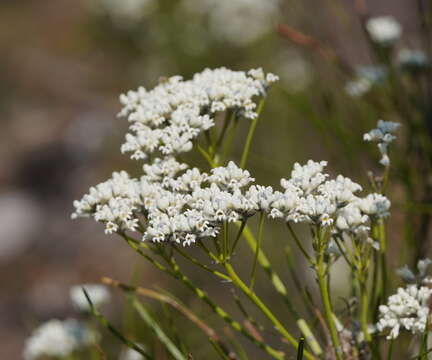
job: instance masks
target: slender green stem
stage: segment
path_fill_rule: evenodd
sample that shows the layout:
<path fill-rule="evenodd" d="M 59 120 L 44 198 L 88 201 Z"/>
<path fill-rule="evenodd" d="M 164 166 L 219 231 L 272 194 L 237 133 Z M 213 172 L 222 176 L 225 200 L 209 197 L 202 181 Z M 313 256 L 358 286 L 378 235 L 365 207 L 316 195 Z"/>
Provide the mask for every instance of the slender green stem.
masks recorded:
<path fill-rule="evenodd" d="M 259 249 L 258 258 L 258 262 L 263 269 L 266 274 L 269 278 L 273 286 L 277 292 L 283 299 L 287 306 L 291 314 L 294 319 L 298 319 L 299 317 L 288 295 L 288 292 L 286 288 L 278 274 L 273 270 L 268 259 L 264 253 L 262 249 Z M 251 250 L 255 253 L 257 246 L 257 242 L 254 236 L 246 224 L 243 231 L 243 236 L 246 240 Z"/>
<path fill-rule="evenodd" d="M 182 250 L 176 246 L 173 246 L 173 249 L 182 256 L 197 266 L 198 266 L 210 273 L 225 280 L 230 280 L 230 278 L 224 274 L 216 270 L 214 270 L 210 268 L 196 259 L 192 257 Z"/>
<path fill-rule="evenodd" d="M 239 332 L 249 340 L 268 354 L 274 358 L 280 360 L 285 359 L 281 352 L 274 349 L 268 345 L 257 339 L 248 332 L 241 324 L 236 321 L 224 310 L 219 306 L 212 301 L 206 294 L 206 293 L 192 283 L 188 277 L 181 271 L 174 259 L 164 256 L 164 258 L 170 266 L 174 273 L 176 278 L 179 280 L 189 289 L 202 301 L 209 306 L 211 310 L 229 325 L 233 329 Z"/>
<path fill-rule="evenodd" d="M 251 272 L 250 283 L 250 289 L 252 290 L 254 285 L 256 272 L 256 268 L 258 259 L 258 255 L 261 248 L 261 246 L 263 231 L 265 217 L 264 212 L 261 212 L 260 214 L 258 230 L 258 239 L 256 247 L 255 252 L 252 270 Z"/>
<path fill-rule="evenodd" d="M 225 136 L 227 130 L 231 122 L 235 116 L 235 113 L 233 112 L 227 112 L 225 116 L 223 127 L 219 136 L 216 143 L 216 147 L 219 148 Z"/>
<path fill-rule="evenodd" d="M 393 346 L 393 341 L 395 340 L 391 339 L 393 340 L 390 340 L 390 341 L 389 347 L 387 355 L 387 360 L 392 360 Z"/>
<path fill-rule="evenodd" d="M 224 262 L 227 260 L 228 252 L 228 223 L 225 221 L 223 225 L 223 237 L 222 248 L 221 261 Z"/>
<path fill-rule="evenodd" d="M 360 284 L 360 316 L 360 326 L 361 328 L 366 342 L 369 343 L 371 342 L 371 337 L 368 330 L 368 307 L 369 303 L 368 300 L 367 289 L 365 284 Z"/>
<path fill-rule="evenodd" d="M 208 153 L 198 144 L 196 144 L 196 147 L 199 152 L 205 160 L 206 160 L 210 167 L 216 167 L 217 165 L 212 158 L 209 153 Z"/>
<path fill-rule="evenodd" d="M 276 317 L 269 309 L 251 289 L 239 278 L 234 269 L 229 263 L 225 263 L 224 266 L 233 283 L 249 298 L 268 319 L 275 327 L 282 336 L 297 350 L 299 345 L 295 339 L 285 328 Z M 304 353 L 305 358 L 309 360 L 315 360 L 315 357 L 306 350 Z"/>
<path fill-rule="evenodd" d="M 265 97 L 262 97 L 259 102 L 257 109 L 257 116 L 253 119 L 251 121 L 246 140 L 243 150 L 240 163 L 240 167 L 243 168 L 245 167 L 248 157 L 252 140 L 253 138 L 256 127 L 258 121 L 264 106 L 265 101 Z"/>
<path fill-rule="evenodd" d="M 318 255 L 316 266 L 316 270 L 319 286 L 321 296 L 324 309 L 324 314 L 330 333 L 331 338 L 337 359 L 342 360 L 341 355 L 341 348 L 336 329 L 333 317 L 333 313 L 328 290 L 327 283 L 325 279 L 324 262 L 324 251 L 320 249 L 320 253 Z"/>
<path fill-rule="evenodd" d="M 313 264 L 314 262 L 310 255 L 309 255 L 299 239 L 296 234 L 292 227 L 292 226 L 288 221 L 286 224 L 291 235 L 296 243 L 298 247 L 310 264 Z"/>
<path fill-rule="evenodd" d="M 220 263 L 220 259 L 214 254 L 205 246 L 201 240 L 200 240 L 197 242 L 199 247 L 216 263 Z"/>
<path fill-rule="evenodd" d="M 239 120 L 238 116 L 234 116 L 234 118 L 229 127 L 225 143 L 224 144 L 220 158 L 220 164 L 224 164 L 225 161 L 229 153 L 230 153 L 232 144 Z"/>
<path fill-rule="evenodd" d="M 241 223 L 235 240 L 232 246 L 230 253 L 231 255 L 233 254 L 238 243 L 243 233 L 243 231 L 246 225 L 247 221 L 247 219 L 243 219 Z"/>

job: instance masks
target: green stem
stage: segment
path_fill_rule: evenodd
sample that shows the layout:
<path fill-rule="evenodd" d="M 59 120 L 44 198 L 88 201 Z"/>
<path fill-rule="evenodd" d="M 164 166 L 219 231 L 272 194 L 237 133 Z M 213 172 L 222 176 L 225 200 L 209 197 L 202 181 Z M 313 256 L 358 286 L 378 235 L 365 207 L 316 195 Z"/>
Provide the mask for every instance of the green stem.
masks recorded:
<path fill-rule="evenodd" d="M 228 225 L 226 221 L 225 221 L 223 225 L 223 236 L 222 251 L 221 258 L 222 262 L 225 262 L 227 260 L 228 252 Z"/>
<path fill-rule="evenodd" d="M 368 302 L 367 289 L 365 284 L 360 284 L 360 292 L 361 290 L 360 299 L 360 326 L 362 330 L 364 337 L 365 341 L 368 343 L 372 342 L 371 341 L 371 337 L 368 330 L 368 307 L 369 303 Z"/>
<path fill-rule="evenodd" d="M 209 154 L 198 144 L 196 144 L 196 147 L 199 152 L 205 160 L 206 160 L 210 167 L 216 167 L 217 165 Z"/>
<path fill-rule="evenodd" d="M 294 319 L 298 319 L 299 317 L 288 295 L 288 292 L 280 277 L 278 275 L 272 268 L 268 259 L 264 253 L 262 249 L 259 249 L 258 258 L 258 262 L 263 269 L 266 274 L 269 278 L 273 286 L 279 295 L 282 297 Z M 254 236 L 246 224 L 243 231 L 243 236 L 246 240 L 251 250 L 255 253 L 257 246 L 257 242 Z"/>
<path fill-rule="evenodd" d="M 250 285 L 250 289 L 252 290 L 254 285 L 256 272 L 256 268 L 258 257 L 259 252 L 261 248 L 261 246 L 263 231 L 264 220 L 265 220 L 264 212 L 261 212 L 260 214 L 258 230 L 258 239 L 256 247 L 255 252 L 252 270 L 251 272 Z"/>
<path fill-rule="evenodd" d="M 231 249 L 230 253 L 231 255 L 233 254 L 236 247 L 243 233 L 243 231 L 246 225 L 247 219 L 243 220 L 242 221 L 235 240 Z"/>
<path fill-rule="evenodd" d="M 194 285 L 187 276 L 184 275 L 177 264 L 174 259 L 170 259 L 165 256 L 164 258 L 170 266 L 174 273 L 176 278 L 179 280 L 188 288 L 200 299 L 211 308 L 212 311 L 222 319 L 233 329 L 239 332 L 249 340 L 268 354 L 274 358 L 280 360 L 284 359 L 283 354 L 264 343 L 253 336 L 239 323 L 231 318 L 232 317 L 219 306 L 212 301 L 202 290 Z"/>
<path fill-rule="evenodd" d="M 240 289 L 258 308 L 270 321 L 275 327 L 282 336 L 297 350 L 299 345 L 295 339 L 285 328 L 275 316 L 268 308 L 246 284 L 239 278 L 234 269 L 229 263 L 225 263 L 224 266 L 234 285 Z M 304 353 L 305 358 L 309 360 L 315 360 L 315 357 L 306 350 Z"/>
<path fill-rule="evenodd" d="M 317 261 L 316 266 L 316 271 L 318 279 L 319 287 L 320 292 L 324 309 L 324 315 L 326 319 L 329 329 L 332 341 L 336 356 L 337 360 L 342 360 L 341 355 L 341 348 L 333 318 L 333 313 L 328 290 L 327 284 L 325 279 L 324 260 L 324 251 L 320 250 Z"/>
<path fill-rule="evenodd" d="M 212 274 L 225 280 L 230 280 L 230 278 L 224 274 L 216 270 L 214 270 L 203 264 L 196 259 L 190 256 L 182 250 L 176 246 L 173 246 L 173 249 L 186 259 L 190 261 L 194 264 L 200 267 L 208 272 L 212 273 Z"/>
<path fill-rule="evenodd" d="M 253 138 L 257 123 L 264 106 L 265 101 L 264 97 L 260 99 L 257 109 L 257 116 L 253 119 L 251 121 L 246 140 L 243 150 L 240 163 L 240 168 L 244 168 L 246 164 L 250 149 L 251 143 Z"/>
<path fill-rule="evenodd" d="M 288 222 L 287 221 L 287 226 L 290 233 L 296 243 L 298 247 L 310 264 L 312 264 L 314 263 L 312 259 L 303 246 L 301 242 L 294 231 L 290 223 Z"/>

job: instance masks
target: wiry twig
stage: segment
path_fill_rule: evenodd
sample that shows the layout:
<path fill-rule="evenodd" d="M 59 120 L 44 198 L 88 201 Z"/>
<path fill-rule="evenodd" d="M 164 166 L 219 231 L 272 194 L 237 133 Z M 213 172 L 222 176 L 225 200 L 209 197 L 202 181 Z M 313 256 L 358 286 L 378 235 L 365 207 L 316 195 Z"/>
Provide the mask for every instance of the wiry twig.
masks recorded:
<path fill-rule="evenodd" d="M 305 48 L 311 49 L 328 62 L 333 63 L 337 65 L 343 70 L 349 73 L 353 73 L 350 65 L 349 65 L 328 46 L 324 44 L 318 40 L 309 35 L 307 35 L 289 26 L 282 24 L 277 24 L 277 32 L 285 38 L 290 41 Z"/>
<path fill-rule="evenodd" d="M 131 286 L 110 278 L 104 277 L 100 280 L 106 285 L 118 288 L 126 292 L 132 292 L 145 297 L 151 298 L 160 302 L 165 303 L 171 306 L 181 313 L 199 328 L 209 339 L 213 343 L 220 347 L 224 352 L 228 359 L 237 360 L 237 356 L 228 349 L 214 330 L 192 312 L 185 307 L 181 305 L 175 300 L 168 296 L 153 290 L 140 287 Z"/>

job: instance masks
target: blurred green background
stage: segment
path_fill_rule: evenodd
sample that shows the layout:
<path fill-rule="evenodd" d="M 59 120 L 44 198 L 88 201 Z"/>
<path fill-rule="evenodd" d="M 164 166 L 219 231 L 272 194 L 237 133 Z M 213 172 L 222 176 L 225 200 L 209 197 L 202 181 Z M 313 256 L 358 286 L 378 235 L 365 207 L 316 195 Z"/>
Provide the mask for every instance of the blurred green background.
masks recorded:
<path fill-rule="evenodd" d="M 161 77 L 179 74 L 187 78 L 205 68 L 225 66 L 237 70 L 261 67 L 280 76 L 280 82 L 272 88 L 252 147 L 249 169 L 259 183 L 277 185 L 280 178 L 288 175 L 293 163 L 308 160 L 329 160 L 330 171 L 352 176 L 360 183 L 366 184 L 366 171 L 376 166 L 366 156 L 369 151 L 378 159 L 373 146 L 362 145 L 362 135 L 383 115 L 363 99 L 350 97 L 344 90 L 356 66 L 373 64 L 360 23 L 358 9 L 362 2 L 351 0 L 316 0 L 244 1 L 223 6 L 205 0 L 32 0 L 24 1 L 2 0 L 0 4 L 0 160 L 0 273 L 0 358 L 19 359 L 24 340 L 35 325 L 50 318 L 74 315 L 68 300 L 68 289 L 73 284 L 98 281 L 101 276 L 106 275 L 128 281 L 137 268 L 141 284 L 167 286 L 172 293 L 183 294 L 169 282 L 140 260 L 116 236 L 104 236 L 101 226 L 90 221 L 71 221 L 72 202 L 92 185 L 108 178 L 113 170 L 125 169 L 136 174 L 141 165 L 120 154 L 119 149 L 127 128 L 127 121 L 117 118 L 119 94 L 142 85 L 151 89 Z M 404 28 L 401 46 L 417 47 L 420 43 L 417 10 L 413 2 L 398 0 L 374 0 L 367 4 L 372 15 L 394 15 Z M 322 56 L 314 46 L 301 46 L 277 32 L 277 24 L 285 24 L 314 38 L 332 50 L 344 64 L 343 68 Z M 266 229 L 268 237 L 276 240 L 263 245 L 276 253 L 286 235 L 281 226 Z M 219 282 L 205 283 L 197 282 L 222 300 L 230 294 L 221 292 Z M 190 343 L 195 346 L 197 359 L 202 359 L 202 339 L 191 334 Z M 122 316 L 119 305 L 106 313 L 120 324 Z M 284 258 L 280 254 L 273 259 L 276 268 L 283 266 Z M 184 302 L 193 307 L 197 301 L 185 293 Z M 268 287 L 263 276 L 257 290 L 265 292 Z M 239 130 L 239 154 L 246 127 Z M 394 239 L 394 253 L 398 251 L 398 239 Z M 285 312 L 278 301 L 272 305 Z"/>

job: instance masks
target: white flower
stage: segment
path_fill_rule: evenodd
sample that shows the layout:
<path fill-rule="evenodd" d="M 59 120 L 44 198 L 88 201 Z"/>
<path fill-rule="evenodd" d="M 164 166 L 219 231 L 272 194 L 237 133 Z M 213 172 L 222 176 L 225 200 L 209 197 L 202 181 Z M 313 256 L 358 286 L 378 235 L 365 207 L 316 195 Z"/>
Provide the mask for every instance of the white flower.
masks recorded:
<path fill-rule="evenodd" d="M 386 217 L 389 215 L 389 211 L 391 203 L 385 196 L 376 193 L 372 193 L 363 198 L 357 200 L 357 204 L 361 211 L 366 214 L 370 216 L 379 217 Z"/>
<path fill-rule="evenodd" d="M 414 334 L 422 334 L 425 330 L 429 314 L 429 307 L 428 303 L 432 293 L 432 289 L 424 286 L 409 285 L 405 288 L 398 288 L 397 293 L 389 297 L 386 305 L 379 306 L 379 320 L 376 327 L 380 331 L 391 329 L 387 339 L 393 339 L 397 338 L 401 329 L 407 330 Z"/>
<path fill-rule="evenodd" d="M 281 185 L 286 192 L 275 191 L 271 190 L 266 197 L 265 210 L 271 218 L 281 218 L 288 222 L 304 222 L 322 226 L 333 226 L 332 231 L 334 235 L 340 236 L 344 233 L 354 236 L 360 240 L 369 242 L 369 217 L 384 217 L 389 214 L 390 202 L 385 196 L 378 194 L 370 194 L 363 198 L 355 194 L 362 190 L 361 186 L 345 176 L 339 175 L 334 179 L 328 179 L 329 175 L 323 172 L 324 167 L 328 164 L 324 161 L 316 162 L 309 160 L 306 165 L 295 164 L 290 179 L 281 179 Z M 246 193 L 257 202 L 257 190 L 251 187 L 251 191 Z"/>
<path fill-rule="evenodd" d="M 157 3 L 155 0 L 124 0 L 120 1 L 116 0 L 88 0 L 91 10 L 98 14 L 107 14 L 115 24 L 122 27 L 129 27 L 135 25 L 143 18 L 153 12 Z"/>
<path fill-rule="evenodd" d="M 105 303 L 109 302 L 110 298 L 110 294 L 106 286 L 98 284 L 84 284 L 71 287 L 70 292 L 70 298 L 72 303 L 78 310 L 83 311 L 90 311 L 90 306 L 83 292 L 82 287 L 86 290 L 94 306 L 97 307 Z"/>
<path fill-rule="evenodd" d="M 390 160 L 388 156 L 388 148 L 389 144 L 395 140 L 396 136 L 393 135 L 399 127 L 401 125 L 398 123 L 379 120 L 377 124 L 377 128 L 373 129 L 369 133 L 364 134 L 363 139 L 366 141 L 371 141 L 376 142 L 379 150 L 382 156 L 380 162 L 382 165 L 387 166 L 390 164 Z"/>
<path fill-rule="evenodd" d="M 148 91 L 141 87 L 136 91 L 130 91 L 119 98 L 124 107 L 119 115 L 126 117 L 131 122 L 130 131 L 126 136 L 126 141 L 121 148 L 122 153 L 130 152 L 133 159 L 145 159 L 154 152 L 170 155 L 191 151 L 194 141 L 201 132 L 213 127 L 216 113 L 234 109 L 237 115 L 251 119 L 257 116 L 255 110 L 257 97 L 265 96 L 267 87 L 278 79 L 275 75 L 269 74 L 265 75 L 260 68 L 248 73 L 241 71 L 232 71 L 225 68 L 213 69 L 207 69 L 197 74 L 190 80 L 184 80 L 177 75 L 162 82 L 153 89 Z"/>
<path fill-rule="evenodd" d="M 396 19 L 391 16 L 383 16 L 379 17 L 375 17 L 368 20 L 366 24 L 366 28 L 372 40 L 377 43 L 381 45 L 386 46 L 393 45 L 400 37 L 402 32 L 402 28 L 400 24 Z"/>
<path fill-rule="evenodd" d="M 96 334 L 74 319 L 70 319 L 63 321 L 53 319 L 43 324 L 34 330 L 30 338 L 27 339 L 24 347 L 23 356 L 25 360 L 35 360 L 44 357 L 65 357 L 82 347 L 86 347 L 95 341 Z"/>
<path fill-rule="evenodd" d="M 121 353 L 119 357 L 119 360 L 143 360 L 145 359 L 143 355 L 142 355 L 137 351 L 133 349 L 129 348 L 128 349 L 124 349 Z"/>
<path fill-rule="evenodd" d="M 227 41 L 238 46 L 242 46 L 250 44 L 272 30 L 273 25 L 279 13 L 280 0 L 268 0 L 264 1 L 258 0 L 232 0 L 228 1 L 210 0 L 183 0 L 183 8 L 189 15 L 194 14 L 206 19 L 208 19 L 209 27 L 212 34 L 223 41 Z"/>
<path fill-rule="evenodd" d="M 229 190 L 233 190 L 241 188 L 247 185 L 255 180 L 255 179 L 251 177 L 249 171 L 243 170 L 236 166 L 234 162 L 230 161 L 226 167 L 220 167 L 212 169 L 211 172 L 212 173 L 208 178 L 209 182 L 217 184 L 220 188 Z"/>
<path fill-rule="evenodd" d="M 426 68 L 429 64 L 429 59 L 423 51 L 419 50 L 414 50 L 406 48 L 402 48 L 398 53 L 397 60 L 400 67 L 407 70 L 416 71 Z"/>
<path fill-rule="evenodd" d="M 346 230 L 355 229 L 361 226 L 364 230 L 364 225 L 368 220 L 368 216 L 361 213 L 360 208 L 353 203 L 350 203 L 339 211 L 336 221 L 336 225 L 339 230 Z"/>
<path fill-rule="evenodd" d="M 315 189 L 322 183 L 323 183 L 328 175 L 322 173 L 323 170 L 327 163 L 326 161 L 316 162 L 309 160 L 306 165 L 301 166 L 298 162 L 294 164 L 294 168 L 291 173 L 291 179 L 288 181 L 284 179 L 281 180 L 281 186 L 287 189 L 290 185 L 294 185 L 306 193 L 310 193 Z"/>

